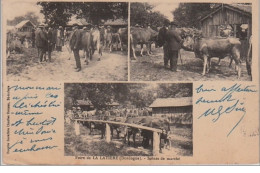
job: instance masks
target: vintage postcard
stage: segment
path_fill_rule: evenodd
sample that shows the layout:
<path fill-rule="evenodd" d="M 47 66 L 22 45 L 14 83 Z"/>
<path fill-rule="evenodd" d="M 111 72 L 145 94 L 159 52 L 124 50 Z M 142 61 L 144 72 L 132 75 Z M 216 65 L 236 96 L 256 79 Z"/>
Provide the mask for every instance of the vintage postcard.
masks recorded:
<path fill-rule="evenodd" d="M 97 0 L 81 1 L 61 0 L 57 1 L 3 0 L 1 4 L 2 8 L 2 59 L 2 112 L 1 116 L 2 134 L 2 165 L 204 165 L 208 164 L 225 165 L 251 165 L 260 163 L 259 146 L 259 31 L 259 0 L 219 1 L 189 0 L 135 1 L 127 0 L 115 1 Z"/>

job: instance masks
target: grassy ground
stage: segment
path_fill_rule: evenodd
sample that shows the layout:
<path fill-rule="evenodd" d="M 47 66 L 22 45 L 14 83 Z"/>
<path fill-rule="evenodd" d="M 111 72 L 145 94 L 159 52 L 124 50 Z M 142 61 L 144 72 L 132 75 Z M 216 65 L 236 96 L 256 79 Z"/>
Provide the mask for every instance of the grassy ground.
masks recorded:
<path fill-rule="evenodd" d="M 92 155 L 103 156 L 152 156 L 152 147 L 145 149 L 141 146 L 142 138 L 140 135 L 137 135 L 137 146 L 135 149 L 131 140 L 130 147 L 122 142 L 122 139 L 113 138 L 111 143 L 107 143 L 104 139 L 100 139 L 100 132 L 95 131 L 94 135 L 89 135 L 89 131 L 86 127 L 80 126 L 81 135 L 77 136 L 75 135 L 73 124 L 69 124 L 65 123 L 65 155 L 68 156 L 88 156 Z M 171 126 L 171 149 L 162 151 L 161 155 L 166 155 L 170 156 L 174 155 L 183 156 L 192 156 L 193 145 L 192 140 L 192 132 L 191 128 L 185 127 L 181 127 Z"/>
<path fill-rule="evenodd" d="M 218 58 L 212 58 L 212 65 L 209 73 L 202 77 L 203 65 L 203 61 L 200 59 L 195 57 L 194 53 L 182 50 L 181 51 L 181 60 L 179 57 L 178 64 L 178 72 L 173 72 L 168 69 L 164 68 L 163 52 L 163 48 L 158 48 L 152 47 L 153 53 L 151 56 L 144 55 L 142 58 L 139 54 L 139 49 L 137 49 L 137 60 L 131 60 L 130 67 L 130 76 L 131 80 L 136 81 L 208 81 L 225 80 L 232 81 L 236 80 L 241 81 L 249 81 L 253 79 L 247 74 L 246 65 L 245 61 L 242 61 L 241 67 L 242 71 L 241 73 L 241 77 L 239 80 L 235 68 L 235 63 L 233 62 L 232 66 L 233 67 L 229 68 L 230 58 L 226 58 L 220 61 L 222 62 L 218 66 Z"/>

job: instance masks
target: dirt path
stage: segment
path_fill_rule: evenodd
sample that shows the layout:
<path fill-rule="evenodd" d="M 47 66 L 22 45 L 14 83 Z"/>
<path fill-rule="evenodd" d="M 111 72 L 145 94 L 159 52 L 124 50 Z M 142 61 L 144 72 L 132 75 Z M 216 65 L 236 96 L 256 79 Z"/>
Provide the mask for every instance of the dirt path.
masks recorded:
<path fill-rule="evenodd" d="M 123 52 L 119 52 L 108 53 L 107 51 L 103 52 L 103 56 L 101 57 L 101 61 L 97 61 L 98 57 L 97 51 L 94 55 L 92 61 L 90 61 L 89 65 L 86 65 L 83 58 L 81 58 L 82 71 L 78 72 L 75 72 L 75 62 L 73 54 L 70 60 L 68 59 L 69 53 L 64 47 L 63 52 L 58 52 L 54 51 L 52 55 L 52 62 L 45 62 L 41 63 L 37 62 L 34 62 L 28 65 L 17 74 L 11 74 L 13 73 L 8 74 L 8 80 L 23 81 L 21 80 L 42 81 L 102 81 L 127 81 L 127 56 Z M 81 57 L 83 57 L 83 53 L 81 50 L 80 53 Z M 12 68 L 11 66 L 7 68 Z"/>
<path fill-rule="evenodd" d="M 245 62 L 242 63 L 242 70 L 241 77 L 239 80 L 235 71 L 235 63 L 232 64 L 232 68 L 228 67 L 230 60 L 231 59 L 227 58 L 223 59 L 220 66 L 217 65 L 218 59 L 213 57 L 212 62 L 212 67 L 209 73 L 204 76 L 201 75 L 203 68 L 202 64 L 202 60 L 195 57 L 193 52 L 181 51 L 182 62 L 178 59 L 178 72 L 173 72 L 169 70 L 164 69 L 163 54 L 162 48 L 156 48 L 158 49 L 153 48 L 153 55 L 149 56 L 146 55 L 142 57 L 137 56 L 138 60 L 131 60 L 130 71 L 130 80 L 137 81 L 205 81 L 226 80 L 233 81 L 235 80 L 250 81 L 251 77 L 247 73 L 246 69 Z"/>

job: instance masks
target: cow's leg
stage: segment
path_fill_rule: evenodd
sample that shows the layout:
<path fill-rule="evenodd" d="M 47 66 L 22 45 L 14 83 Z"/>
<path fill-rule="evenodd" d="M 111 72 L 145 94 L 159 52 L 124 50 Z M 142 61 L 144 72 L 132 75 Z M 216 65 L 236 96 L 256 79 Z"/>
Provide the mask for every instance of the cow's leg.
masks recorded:
<path fill-rule="evenodd" d="M 221 58 L 219 58 L 217 65 L 220 66 Z"/>
<path fill-rule="evenodd" d="M 151 55 L 150 50 L 150 43 L 147 43 L 146 46 L 147 51 L 147 55 L 151 56 L 149 55 Z"/>
<path fill-rule="evenodd" d="M 127 134 L 128 142 L 129 147 L 130 145 L 130 138 L 131 134 L 128 130 Z"/>
<path fill-rule="evenodd" d="M 203 71 L 202 75 L 204 76 L 206 74 L 207 62 L 208 64 L 207 60 L 208 62 L 208 58 L 205 54 L 203 57 L 204 60 Z"/>
<path fill-rule="evenodd" d="M 136 137 L 136 132 L 133 132 L 132 136 L 133 134 L 133 138 L 134 148 L 136 147 L 136 139 L 135 141 Z"/>
<path fill-rule="evenodd" d="M 109 45 L 110 53 L 112 52 L 112 43 L 110 41 Z"/>
<path fill-rule="evenodd" d="M 230 60 L 229 68 L 233 67 L 232 66 L 233 59 L 231 57 Z"/>
<path fill-rule="evenodd" d="M 140 56 L 143 56 L 143 44 L 141 44 L 141 49 Z"/>
<path fill-rule="evenodd" d="M 206 73 L 209 73 L 209 71 L 211 67 L 211 58 L 208 58 L 207 63 Z"/>
<path fill-rule="evenodd" d="M 132 44 L 132 48 L 134 60 L 138 59 L 136 57 L 135 51 L 135 47 L 134 44 Z"/>
<path fill-rule="evenodd" d="M 232 56 L 236 64 L 236 69 L 238 76 L 239 79 L 241 76 L 241 68 L 240 55 L 240 51 L 238 49 L 234 48 L 233 47 Z"/>

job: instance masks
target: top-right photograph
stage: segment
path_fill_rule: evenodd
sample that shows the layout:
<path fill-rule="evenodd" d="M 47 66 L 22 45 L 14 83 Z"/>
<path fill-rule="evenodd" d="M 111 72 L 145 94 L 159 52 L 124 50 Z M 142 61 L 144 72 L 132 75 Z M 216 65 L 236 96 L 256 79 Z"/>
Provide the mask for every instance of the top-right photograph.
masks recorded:
<path fill-rule="evenodd" d="M 252 3 L 234 3 L 230 4 L 216 3 L 161 3 L 130 3 L 130 59 L 130 77 L 131 81 L 214 81 L 218 80 L 237 81 L 252 81 L 251 69 L 252 59 Z"/>

